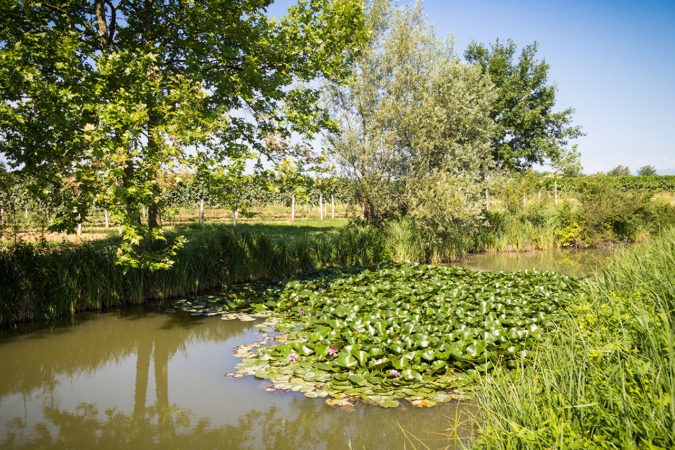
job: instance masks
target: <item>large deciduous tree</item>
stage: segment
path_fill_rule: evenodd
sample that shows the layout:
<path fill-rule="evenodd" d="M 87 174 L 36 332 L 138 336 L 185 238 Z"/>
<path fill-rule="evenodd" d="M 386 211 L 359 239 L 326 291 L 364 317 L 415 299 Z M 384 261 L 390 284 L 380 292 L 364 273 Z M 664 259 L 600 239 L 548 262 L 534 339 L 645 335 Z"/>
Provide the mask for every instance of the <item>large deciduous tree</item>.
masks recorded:
<path fill-rule="evenodd" d="M 493 96 L 491 83 L 479 67 L 460 61 L 454 53 L 452 44 L 438 39 L 422 14 L 420 6 L 396 9 L 384 0 L 371 3 L 367 15 L 367 26 L 372 31 L 369 44 L 356 61 L 353 74 L 346 85 L 332 85 L 329 100 L 336 118 L 340 123 L 340 132 L 329 136 L 327 140 L 341 167 L 357 181 L 357 200 L 363 203 L 366 218 L 371 222 L 390 217 L 416 217 L 438 229 L 447 228 L 451 222 L 471 223 L 481 216 L 481 192 L 484 178 L 492 165 L 490 147 L 492 122 L 488 114 Z"/>
<path fill-rule="evenodd" d="M 547 163 L 564 172 L 576 164 L 569 163 L 579 157 L 574 147 L 568 148 L 569 141 L 583 135 L 579 127 L 571 125 L 574 110 L 570 108 L 558 112 L 554 111 L 556 96 L 556 86 L 548 83 L 548 63 L 536 60 L 537 43 L 525 46 L 516 60 L 517 45 L 511 40 L 497 41 L 488 48 L 482 43 L 471 43 L 464 54 L 467 61 L 479 65 L 485 73 L 489 75 L 497 90 L 497 97 L 491 108 L 490 114 L 495 124 L 495 130 L 492 141 L 494 160 L 508 170 L 524 170 L 535 164 Z"/>
<path fill-rule="evenodd" d="M 241 160 L 263 153 L 275 161 L 307 155 L 291 146 L 265 146 L 269 140 L 283 141 L 295 133 L 309 137 L 329 124 L 328 116 L 319 106 L 316 78 L 339 82 L 348 74 L 350 61 L 363 43 L 362 6 L 359 0 L 302 0 L 279 20 L 268 18 L 264 12 L 272 0 L 47 0 L 0 0 L 0 152 L 15 169 L 30 173 L 51 184 L 75 191 L 79 194 L 63 207 L 54 226 L 72 230 L 78 217 L 82 219 L 92 201 L 105 205 L 122 225 L 125 239 L 120 259 L 133 266 L 164 267 L 170 263 L 171 247 L 160 252 L 150 252 L 151 242 L 162 239 L 160 182 L 163 173 L 190 168 L 241 169 Z M 148 206 L 148 223 L 141 224 L 140 207 Z"/>

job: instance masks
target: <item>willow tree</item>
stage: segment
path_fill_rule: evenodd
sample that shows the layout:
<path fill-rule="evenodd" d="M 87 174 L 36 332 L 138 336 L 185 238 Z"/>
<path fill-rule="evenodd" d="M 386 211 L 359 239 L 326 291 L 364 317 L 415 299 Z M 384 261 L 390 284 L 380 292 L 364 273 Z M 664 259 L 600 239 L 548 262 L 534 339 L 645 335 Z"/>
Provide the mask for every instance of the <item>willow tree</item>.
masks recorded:
<path fill-rule="evenodd" d="M 315 80 L 320 78 L 338 82 L 348 74 L 350 61 L 363 41 L 362 8 L 359 0 L 312 0 L 300 2 L 279 20 L 266 17 L 265 10 L 272 0 L 62 0 L 58 1 L 0 0 L 0 151 L 15 169 L 39 175 L 40 179 L 78 191 L 78 197 L 62 208 L 54 227 L 72 230 L 77 217 L 83 218 L 92 200 L 105 205 L 125 230 L 121 261 L 134 266 L 165 267 L 170 263 L 171 247 L 153 253 L 151 242 L 164 239 L 161 230 L 162 197 L 158 188 L 162 173 L 199 167 L 241 168 L 240 161 L 262 152 L 276 161 L 301 156 L 289 146 L 265 146 L 266 139 L 285 140 L 294 132 L 309 138 L 328 124 L 328 117 L 319 106 Z M 139 210 L 148 206 L 148 222 L 142 224 Z"/>
<path fill-rule="evenodd" d="M 452 42 L 438 39 L 422 14 L 420 6 L 396 9 L 385 0 L 373 2 L 369 7 L 366 22 L 371 34 L 370 43 L 356 61 L 354 71 L 346 85 L 331 85 L 329 98 L 333 114 L 339 122 L 339 132 L 328 136 L 327 140 L 339 163 L 349 176 L 357 180 L 359 201 L 363 202 L 366 218 L 371 222 L 390 217 L 415 216 L 438 229 L 453 223 L 474 223 L 480 218 L 482 209 L 481 196 L 483 181 L 491 167 L 490 139 L 492 128 L 489 112 L 493 94 L 491 83 L 478 67 L 460 61 L 453 51 Z"/>

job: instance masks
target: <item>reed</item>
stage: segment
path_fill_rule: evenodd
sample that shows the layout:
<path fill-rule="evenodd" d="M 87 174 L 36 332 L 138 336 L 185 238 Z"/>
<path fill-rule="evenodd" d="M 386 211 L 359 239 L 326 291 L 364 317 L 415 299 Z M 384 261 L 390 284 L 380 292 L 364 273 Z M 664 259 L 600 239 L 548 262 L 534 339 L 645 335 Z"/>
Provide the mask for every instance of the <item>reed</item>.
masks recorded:
<path fill-rule="evenodd" d="M 96 309 L 193 294 L 215 289 L 221 289 L 230 284 L 249 280 L 285 277 L 301 271 L 332 265 L 367 265 L 383 261 L 385 254 L 378 240 L 377 232 L 371 227 L 349 226 L 315 235 L 294 235 L 266 233 L 261 226 L 254 230 L 236 230 L 228 225 L 211 225 L 181 230 L 188 240 L 176 257 L 175 263 L 170 269 L 152 272 L 121 267 L 115 263 L 119 237 L 76 244 L 56 244 L 43 247 L 25 244 L 0 252 L 0 323 L 5 324 L 28 320 L 47 320 L 78 311 Z"/>
<path fill-rule="evenodd" d="M 675 443 L 675 301 L 675 228 L 669 228 L 646 244 L 619 253 L 601 275 L 587 282 L 585 295 L 568 308 L 566 316 L 541 344 L 530 360 L 522 361 L 516 370 L 499 370 L 481 380 L 476 394 L 481 405 L 480 444 L 487 448 L 574 448 L 583 446 L 609 448 L 672 448 Z"/>

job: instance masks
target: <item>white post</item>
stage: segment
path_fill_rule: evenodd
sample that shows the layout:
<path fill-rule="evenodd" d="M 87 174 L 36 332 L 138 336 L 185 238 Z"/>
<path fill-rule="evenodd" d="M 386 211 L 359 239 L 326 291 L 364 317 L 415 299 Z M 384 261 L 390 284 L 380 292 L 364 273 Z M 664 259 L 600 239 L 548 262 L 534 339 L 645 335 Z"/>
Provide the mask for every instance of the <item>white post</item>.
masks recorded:
<path fill-rule="evenodd" d="M 237 210 L 235 210 L 233 214 L 233 223 L 236 228 L 237 222 Z"/>
<path fill-rule="evenodd" d="M 29 209 L 25 208 L 25 217 L 27 220 L 28 216 L 28 210 Z"/>
<path fill-rule="evenodd" d="M 320 192 L 319 206 L 320 214 L 320 220 L 323 220 L 323 202 L 322 193 Z"/>
<path fill-rule="evenodd" d="M 557 187 L 557 180 L 554 180 L 554 185 L 555 203 L 556 208 L 558 204 Z"/>
<path fill-rule="evenodd" d="M 81 216 L 79 213 L 77 219 L 78 220 L 77 227 L 77 236 L 80 236 L 82 232 L 82 229 Z"/>
<path fill-rule="evenodd" d="M 204 220 L 204 201 L 205 200 L 201 199 L 200 200 L 199 220 L 200 225 L 203 224 Z"/>
<path fill-rule="evenodd" d="M 104 209 L 105 227 L 106 229 L 109 228 L 109 222 L 108 213 L 107 209 Z"/>
<path fill-rule="evenodd" d="M 144 204 L 142 207 L 142 214 L 145 219 L 146 213 L 146 209 Z"/>
<path fill-rule="evenodd" d="M 291 220 L 293 223 L 295 216 L 295 195 L 293 195 L 292 198 L 292 205 L 291 216 Z"/>
<path fill-rule="evenodd" d="M 335 196 L 331 195 L 331 218 L 334 219 L 335 217 L 334 201 L 334 197 Z"/>

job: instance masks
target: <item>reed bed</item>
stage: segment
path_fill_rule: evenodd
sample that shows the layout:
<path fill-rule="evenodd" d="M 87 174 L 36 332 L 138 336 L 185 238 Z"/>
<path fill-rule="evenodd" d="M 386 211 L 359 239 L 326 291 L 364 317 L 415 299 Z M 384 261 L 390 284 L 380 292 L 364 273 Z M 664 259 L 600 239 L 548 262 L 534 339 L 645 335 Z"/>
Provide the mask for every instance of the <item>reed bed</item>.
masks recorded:
<path fill-rule="evenodd" d="M 584 296 L 579 297 L 567 313 L 566 319 L 542 343 L 531 359 L 521 361 L 519 369 L 497 371 L 481 380 L 477 395 L 481 408 L 479 445 L 486 448 L 673 448 L 675 444 L 675 287 L 675 228 L 669 228 L 646 244 L 619 253 L 601 275 L 587 282 Z"/>
<path fill-rule="evenodd" d="M 125 268 L 115 263 L 119 239 L 115 237 L 91 242 L 55 244 L 43 247 L 24 244 L 0 252 L 0 323 L 4 325 L 25 320 L 46 320 L 77 311 L 97 309 L 127 304 L 139 304 L 150 300 L 189 295 L 214 289 L 222 289 L 229 284 L 255 279 L 277 278 L 291 275 L 301 271 L 332 265 L 348 266 L 372 264 L 384 260 L 385 254 L 372 227 L 354 225 L 316 234 L 270 234 L 255 228 L 248 230 L 235 230 L 231 226 L 209 225 L 180 231 L 187 237 L 187 242 L 177 255 L 175 263 L 170 269 L 152 272 Z"/>

